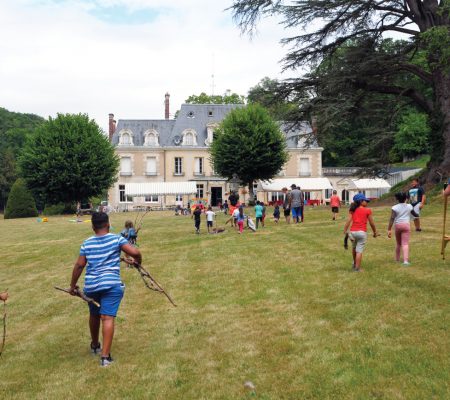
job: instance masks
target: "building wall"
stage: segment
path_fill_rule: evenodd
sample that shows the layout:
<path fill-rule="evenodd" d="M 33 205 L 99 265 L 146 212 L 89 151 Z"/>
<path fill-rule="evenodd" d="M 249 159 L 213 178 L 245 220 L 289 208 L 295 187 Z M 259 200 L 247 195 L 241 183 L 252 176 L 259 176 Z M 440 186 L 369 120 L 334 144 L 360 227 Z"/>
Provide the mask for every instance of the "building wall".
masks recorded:
<path fill-rule="evenodd" d="M 144 198 L 134 198 L 132 202 L 120 202 L 119 191 L 119 186 L 129 183 L 155 182 L 157 181 L 170 182 L 195 180 L 199 185 L 203 185 L 204 198 L 211 200 L 211 188 L 222 188 L 222 200 L 226 199 L 229 188 L 229 184 L 220 180 L 214 181 L 214 178 L 220 178 L 215 176 L 209 159 L 210 155 L 207 148 L 158 147 L 150 148 L 146 146 L 128 147 L 118 146 L 115 153 L 120 157 L 131 157 L 131 174 L 119 172 L 118 180 L 109 192 L 109 201 L 112 206 L 119 209 L 130 209 L 134 206 L 149 205 L 161 206 L 177 204 L 175 196 L 166 196 L 158 198 L 158 203 L 147 203 Z M 322 148 L 306 149 L 288 149 L 289 159 L 278 176 L 297 178 L 307 176 L 314 177 L 320 177 L 322 172 L 321 159 Z M 156 175 L 146 175 L 146 163 L 148 157 L 156 157 Z M 195 174 L 195 157 L 203 158 L 203 174 Z M 182 175 L 175 174 L 175 157 L 180 157 L 182 161 Z M 249 199 L 248 188 L 241 188 L 240 193 L 241 202 Z M 301 171 L 301 159 L 309 159 L 309 171 Z M 186 205 L 189 198 L 193 198 L 195 196 L 183 196 L 182 203 Z"/>

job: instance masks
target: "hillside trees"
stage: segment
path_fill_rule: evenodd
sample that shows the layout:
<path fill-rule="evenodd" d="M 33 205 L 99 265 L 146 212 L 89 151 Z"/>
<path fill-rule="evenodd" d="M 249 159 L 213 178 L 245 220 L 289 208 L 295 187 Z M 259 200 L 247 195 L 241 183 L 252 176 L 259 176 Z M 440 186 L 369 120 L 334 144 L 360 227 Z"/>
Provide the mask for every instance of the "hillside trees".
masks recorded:
<path fill-rule="evenodd" d="M 11 112 L 3 108 L 0 108 L 0 209 L 4 209 L 11 187 L 18 177 L 17 158 L 25 142 L 26 136 L 32 134 L 35 128 L 45 120 L 37 115 Z"/>
<path fill-rule="evenodd" d="M 37 128 L 35 134 L 28 138 L 19 160 L 22 175 L 26 181 L 29 188 L 44 197 L 46 204 L 69 203 L 77 201 L 84 201 L 90 197 L 99 195 L 114 183 L 118 171 L 119 161 L 112 146 L 97 124 L 86 115 L 58 114 L 57 118 L 52 118 Z"/>
<path fill-rule="evenodd" d="M 286 27 L 298 31 L 281 42 L 291 46 L 284 60 L 286 68 L 296 69 L 305 65 L 312 70 L 326 58 L 334 55 L 343 46 L 353 43 L 368 51 L 354 54 L 352 68 L 343 68 L 343 74 L 339 74 L 339 68 L 335 69 L 337 79 L 353 93 L 374 93 L 404 99 L 429 115 L 431 132 L 429 141 L 432 155 L 428 180 L 436 180 L 440 173 L 450 173 L 450 83 L 450 0 L 390 0 L 386 1 L 366 0 L 346 0 L 335 2 L 316 0 L 285 1 L 281 0 L 235 0 L 231 8 L 238 23 L 243 31 L 253 31 L 259 17 L 274 15 L 281 16 Z M 316 76 L 310 74 L 299 78 L 295 77 L 282 84 L 286 96 L 315 97 L 309 90 L 314 83 Z M 385 31 L 404 35 L 406 40 L 397 48 L 384 52 L 378 51 Z M 337 91 L 330 112 L 336 112 L 337 104 L 350 105 L 344 93 L 339 100 Z M 402 81 L 398 74 L 408 74 L 421 82 L 423 87 L 411 83 L 413 79 Z M 425 65 L 416 62 L 414 55 L 423 51 Z"/>
<path fill-rule="evenodd" d="M 266 180 L 273 178 L 276 174 L 288 160 L 285 139 L 277 123 L 272 120 L 268 113 L 262 106 L 256 104 L 232 110 L 224 119 L 215 133 L 214 140 L 210 148 L 211 160 L 215 171 L 220 175 L 231 179 L 235 173 L 244 184 L 248 185 L 251 199 L 253 197 L 253 181 L 260 179 Z"/>

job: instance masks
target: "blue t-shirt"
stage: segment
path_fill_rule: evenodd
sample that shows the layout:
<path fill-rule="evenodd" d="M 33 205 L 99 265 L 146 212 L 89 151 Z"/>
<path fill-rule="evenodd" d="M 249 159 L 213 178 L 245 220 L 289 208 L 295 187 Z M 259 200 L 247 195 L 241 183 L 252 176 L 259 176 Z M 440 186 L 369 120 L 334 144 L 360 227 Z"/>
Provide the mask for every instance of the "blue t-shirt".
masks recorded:
<path fill-rule="evenodd" d="M 256 218 L 264 216 L 263 215 L 263 207 L 260 205 L 256 205 L 255 208 L 255 216 Z"/>
<path fill-rule="evenodd" d="M 87 292 L 94 292 L 110 288 L 114 286 L 122 284 L 120 276 L 120 259 L 121 247 L 129 242 L 124 237 L 109 233 L 102 236 L 93 236 L 84 241 L 80 249 L 80 255 L 86 257 L 87 261 L 87 267 L 85 277 L 85 283 L 84 290 Z"/>

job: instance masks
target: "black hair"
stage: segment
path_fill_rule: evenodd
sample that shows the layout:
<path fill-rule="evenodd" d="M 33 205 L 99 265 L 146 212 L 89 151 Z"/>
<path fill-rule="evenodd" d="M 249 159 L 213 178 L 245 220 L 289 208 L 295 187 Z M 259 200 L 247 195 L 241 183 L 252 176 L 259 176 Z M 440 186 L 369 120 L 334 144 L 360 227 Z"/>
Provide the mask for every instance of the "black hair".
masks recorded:
<path fill-rule="evenodd" d="M 105 228 L 109 223 L 109 218 L 107 214 L 103 212 L 94 212 L 91 219 L 94 230 L 99 230 Z"/>
<path fill-rule="evenodd" d="M 403 203 L 405 202 L 407 198 L 407 194 L 403 192 L 399 192 L 395 194 L 395 197 L 399 203 Z"/>
<path fill-rule="evenodd" d="M 239 213 L 240 217 L 243 217 L 244 215 L 243 207 L 241 205 L 239 208 Z"/>
<path fill-rule="evenodd" d="M 349 210 L 349 212 L 353 212 L 361 205 L 361 201 L 358 200 L 351 203 Z"/>

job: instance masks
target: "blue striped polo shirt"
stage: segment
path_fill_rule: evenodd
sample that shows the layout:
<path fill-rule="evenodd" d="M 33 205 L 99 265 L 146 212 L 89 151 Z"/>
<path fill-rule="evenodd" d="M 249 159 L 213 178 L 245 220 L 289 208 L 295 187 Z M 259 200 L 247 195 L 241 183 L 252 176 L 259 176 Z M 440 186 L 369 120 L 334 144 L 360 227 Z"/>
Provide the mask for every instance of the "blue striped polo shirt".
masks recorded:
<path fill-rule="evenodd" d="M 111 288 L 111 287 L 122 284 L 120 276 L 120 256 L 121 248 L 124 244 L 128 244 L 127 240 L 121 236 L 109 233 L 101 236 L 93 236 L 84 241 L 80 249 L 80 255 L 86 257 L 87 261 L 87 265 L 84 290 L 87 292 L 93 292 Z"/>

